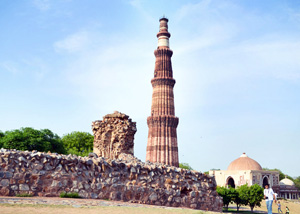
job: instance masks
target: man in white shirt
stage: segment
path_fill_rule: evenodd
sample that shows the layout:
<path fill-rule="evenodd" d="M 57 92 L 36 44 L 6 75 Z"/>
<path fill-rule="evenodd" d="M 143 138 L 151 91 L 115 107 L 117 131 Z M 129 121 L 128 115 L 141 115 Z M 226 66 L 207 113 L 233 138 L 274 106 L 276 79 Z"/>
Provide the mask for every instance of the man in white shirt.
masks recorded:
<path fill-rule="evenodd" d="M 264 194 L 264 199 L 266 200 L 266 204 L 268 212 L 268 214 L 272 214 L 272 208 L 273 198 L 276 204 L 276 200 L 275 195 L 271 187 L 270 189 L 268 184 L 265 185 Z"/>

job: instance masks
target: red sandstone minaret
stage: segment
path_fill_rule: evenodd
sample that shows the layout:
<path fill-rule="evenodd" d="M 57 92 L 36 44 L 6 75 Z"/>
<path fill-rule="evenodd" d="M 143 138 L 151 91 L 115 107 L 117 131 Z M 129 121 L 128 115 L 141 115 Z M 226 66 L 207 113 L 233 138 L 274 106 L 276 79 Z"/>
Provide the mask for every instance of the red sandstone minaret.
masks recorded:
<path fill-rule="evenodd" d="M 175 83 L 175 79 L 173 79 L 173 75 L 171 62 L 171 58 L 173 53 L 169 46 L 169 39 L 171 35 L 168 31 L 168 18 L 160 18 L 160 29 L 157 35 L 158 39 L 158 46 L 154 53 L 156 60 L 155 64 L 154 77 L 151 81 L 153 89 L 151 112 L 151 116 L 147 118 L 147 123 L 149 128 L 147 148 L 146 157 L 146 161 L 162 163 L 179 167 L 177 139 L 177 134 L 176 130 L 179 119 L 175 117 L 173 87 Z"/>

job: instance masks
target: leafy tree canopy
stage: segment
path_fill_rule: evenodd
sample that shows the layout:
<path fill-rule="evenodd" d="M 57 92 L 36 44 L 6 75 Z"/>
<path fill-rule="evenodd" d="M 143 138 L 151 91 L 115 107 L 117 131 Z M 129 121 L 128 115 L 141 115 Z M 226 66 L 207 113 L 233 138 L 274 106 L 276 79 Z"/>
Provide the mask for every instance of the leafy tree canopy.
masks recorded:
<path fill-rule="evenodd" d="M 249 200 L 249 204 L 252 212 L 253 212 L 253 208 L 256 206 L 261 206 L 261 201 L 262 201 L 264 196 L 263 191 L 264 191 L 263 189 L 260 185 L 256 184 L 255 184 L 251 186 L 250 185 L 249 192 L 249 196 L 250 194 Z"/>
<path fill-rule="evenodd" d="M 261 200 L 262 201 L 264 196 L 263 193 L 263 188 L 261 187 L 257 184 L 255 184 L 249 187 L 248 184 L 244 184 L 246 185 L 243 185 L 238 188 L 239 196 L 243 202 L 244 205 L 249 205 L 251 209 L 251 212 L 253 212 L 254 207 L 259 206 L 260 208 L 261 204 Z"/>
<path fill-rule="evenodd" d="M 194 170 L 193 169 L 188 163 L 179 163 L 179 168 L 190 170 Z"/>
<path fill-rule="evenodd" d="M 238 212 L 241 205 L 246 205 L 244 206 L 248 205 L 248 197 L 246 196 L 248 189 L 248 185 L 247 184 L 237 187 L 236 191 L 237 193 L 236 197 L 233 200 L 233 202 L 235 202 L 237 206 L 237 210 Z"/>
<path fill-rule="evenodd" d="M 235 189 L 231 187 L 227 188 L 228 187 L 217 187 L 216 191 L 223 199 L 223 205 L 228 211 L 228 207 L 229 203 L 234 202 L 237 206 L 237 211 L 238 211 L 241 205 L 249 205 L 251 209 L 252 213 L 255 206 L 261 206 L 261 202 L 263 198 L 263 188 L 261 187 L 257 184 L 255 184 L 249 187 L 248 184 L 245 184 Z"/>
<path fill-rule="evenodd" d="M 217 193 L 223 198 L 223 205 L 226 209 L 227 210 L 228 210 L 228 206 L 230 202 L 232 202 L 234 197 L 236 196 L 236 192 L 234 188 L 230 187 L 231 188 L 222 187 L 218 186 L 216 189 Z"/>
<path fill-rule="evenodd" d="M 0 148 L 4 147 L 3 146 L 2 140 L 1 140 L 5 135 L 0 129 Z"/>
<path fill-rule="evenodd" d="M 7 131 L 3 134 L 4 133 L 0 134 L 0 143 L 1 147 L 9 149 L 26 150 L 30 151 L 35 150 L 43 152 L 49 152 L 47 151 L 54 152 L 64 154 L 65 152 L 62 142 L 59 136 L 48 129 L 36 130 L 30 127 L 26 127 L 18 130 Z"/>
<path fill-rule="evenodd" d="M 300 176 L 297 177 L 293 180 L 295 184 L 295 185 L 300 191 Z"/>
<path fill-rule="evenodd" d="M 81 156 L 86 156 L 91 152 L 93 151 L 93 142 L 94 138 L 93 135 L 87 132 L 83 132 L 75 131 L 73 133 L 67 134 L 62 137 L 62 141 L 65 148 L 69 154 L 73 154 Z"/>

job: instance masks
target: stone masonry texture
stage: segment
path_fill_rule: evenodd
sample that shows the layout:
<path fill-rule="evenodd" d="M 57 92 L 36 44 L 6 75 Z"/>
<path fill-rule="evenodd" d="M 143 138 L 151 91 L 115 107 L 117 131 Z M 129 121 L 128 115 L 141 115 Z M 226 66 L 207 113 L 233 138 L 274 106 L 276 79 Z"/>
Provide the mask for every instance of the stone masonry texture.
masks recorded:
<path fill-rule="evenodd" d="M 103 117 L 103 121 L 99 120 L 92 123 L 92 130 L 94 134 L 94 141 L 93 152 L 102 157 L 106 157 L 112 159 L 117 159 L 120 154 L 123 153 L 134 155 L 134 136 L 137 130 L 136 127 L 136 123 L 131 121 L 131 119 L 125 114 L 116 111 L 112 114 L 109 114 Z"/>
<path fill-rule="evenodd" d="M 65 155 L 37 152 L 20 151 L 14 150 L 0 149 L 0 196 L 12 196 L 22 193 L 27 193 L 36 196 L 59 196 L 60 192 L 78 192 L 83 198 L 104 199 L 144 204 L 158 205 L 174 207 L 185 207 L 204 210 L 208 210 L 222 212 L 222 198 L 216 194 L 216 183 L 214 178 L 196 171 L 191 171 L 161 164 L 148 162 L 145 163 L 128 154 L 120 154 L 118 159 L 113 160 L 98 156 L 92 152 L 88 157 L 81 157 L 74 155 Z"/>
<path fill-rule="evenodd" d="M 147 119 L 148 129 L 149 127 L 146 155 L 146 160 L 154 163 L 156 162 L 179 167 L 178 153 L 177 136 L 176 130 L 179 120 L 175 115 L 174 100 L 173 88 L 175 84 L 175 79 L 173 79 L 173 75 L 171 59 L 173 53 L 169 46 L 169 40 L 170 34 L 168 31 L 168 19 L 162 18 L 160 21 L 160 30 L 157 35 L 158 39 L 158 48 L 153 52 L 156 58 L 154 74 L 154 77 L 151 81 L 153 89 L 152 99 L 151 114 Z"/>

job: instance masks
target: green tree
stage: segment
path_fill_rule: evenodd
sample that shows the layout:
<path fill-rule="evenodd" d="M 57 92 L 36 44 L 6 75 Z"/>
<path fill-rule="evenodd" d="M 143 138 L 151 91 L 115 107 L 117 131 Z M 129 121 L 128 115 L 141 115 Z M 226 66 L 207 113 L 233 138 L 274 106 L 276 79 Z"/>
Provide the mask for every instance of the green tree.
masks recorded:
<path fill-rule="evenodd" d="M 9 149 L 25 150 L 29 150 L 30 151 L 35 150 L 43 152 L 49 152 L 47 151 L 53 152 L 60 153 L 64 154 L 65 152 L 62 142 L 59 136 L 48 129 L 36 130 L 32 128 L 28 127 L 24 128 L 22 128 L 18 130 L 6 131 L 4 135 L 0 140 L 3 147 Z"/>
<path fill-rule="evenodd" d="M 0 148 L 4 147 L 3 146 L 2 139 L 5 135 L 0 129 Z"/>
<path fill-rule="evenodd" d="M 61 154 L 66 154 L 66 149 L 64 147 L 63 143 L 61 139 L 58 135 L 53 133 L 53 132 L 48 129 L 43 129 L 42 128 L 41 133 L 43 137 L 44 142 L 46 142 L 50 144 L 50 150 L 51 152 L 55 152 Z"/>
<path fill-rule="evenodd" d="M 190 170 L 194 170 L 193 169 L 188 163 L 179 163 L 179 168 Z"/>
<path fill-rule="evenodd" d="M 300 190 L 300 176 L 299 176 L 295 178 L 294 181 L 296 187 Z"/>
<path fill-rule="evenodd" d="M 237 208 L 237 212 L 238 212 L 241 205 L 245 205 L 245 207 L 248 203 L 247 199 L 243 194 L 243 193 L 248 187 L 248 185 L 246 184 L 244 185 L 243 185 L 239 187 L 236 187 L 238 188 L 234 190 L 236 190 L 236 194 L 234 198 L 233 197 L 233 202 L 236 204 Z"/>
<path fill-rule="evenodd" d="M 216 190 L 219 195 L 223 198 L 223 207 L 224 207 L 227 212 L 228 210 L 228 208 L 230 201 L 231 203 L 236 194 L 234 188 L 230 187 L 231 188 L 222 187 L 218 186 Z"/>
<path fill-rule="evenodd" d="M 263 188 L 261 187 L 257 184 L 255 184 L 249 187 L 248 184 L 244 184 L 246 185 L 242 185 L 239 189 L 239 196 L 243 202 L 244 205 L 249 205 L 251 209 L 251 212 L 253 212 L 254 207 L 259 206 L 260 208 L 261 204 L 261 200 L 262 201 L 264 196 L 263 192 Z"/>
<path fill-rule="evenodd" d="M 264 195 L 263 193 L 264 189 L 262 187 L 257 184 L 253 184 L 255 185 L 250 186 L 249 195 L 249 205 L 251 209 L 251 211 L 252 213 L 255 206 L 259 206 L 260 208 L 261 204 L 262 199 L 263 201 Z"/>
<path fill-rule="evenodd" d="M 245 206 L 249 204 L 249 200 L 250 196 L 249 197 L 250 186 L 249 188 L 248 184 L 245 184 L 243 185 L 239 187 L 238 186 L 237 192 L 238 190 L 240 200 L 241 200 L 240 204 L 242 205 L 246 205 Z"/>
<path fill-rule="evenodd" d="M 73 133 L 67 134 L 62 137 L 62 141 L 66 150 L 67 150 L 67 153 L 82 156 L 86 156 L 91 152 L 93 151 L 93 144 L 94 136 L 91 134 L 87 132 L 83 132 L 75 131 Z"/>

